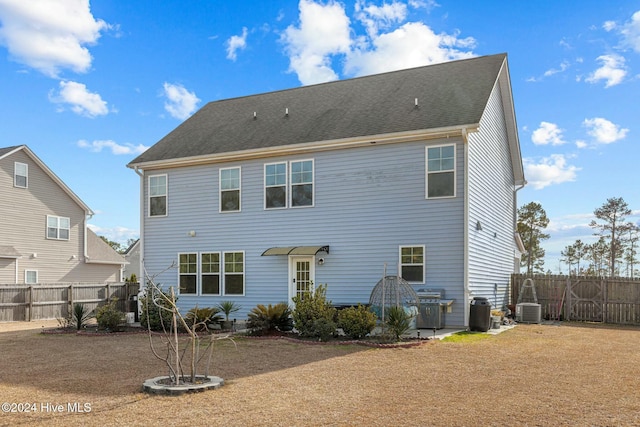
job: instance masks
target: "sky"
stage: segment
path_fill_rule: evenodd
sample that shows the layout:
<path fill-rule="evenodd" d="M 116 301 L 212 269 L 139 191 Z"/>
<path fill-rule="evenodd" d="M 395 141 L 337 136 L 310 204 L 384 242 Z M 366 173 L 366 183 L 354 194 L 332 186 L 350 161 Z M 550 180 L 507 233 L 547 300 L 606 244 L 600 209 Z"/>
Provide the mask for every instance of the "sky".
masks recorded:
<path fill-rule="evenodd" d="M 307 0 L 296 1 L 164 0 L 101 1 L 73 0 L 0 0 L 0 148 L 25 144 L 95 212 L 88 225 L 98 234 L 122 244 L 139 237 L 139 176 L 125 165 L 168 133 L 208 102 L 478 56 L 507 53 L 519 135 L 527 186 L 518 192 L 518 207 L 533 201 L 541 204 L 551 221 L 546 230 L 552 237 L 542 244 L 547 253 L 545 268 L 555 273 L 567 268 L 559 261 L 560 251 L 578 239 L 590 243 L 596 240 L 589 225 L 594 211 L 612 197 L 622 197 L 634 212 L 627 220 L 640 224 L 640 175 L 637 169 L 640 156 L 640 0 L 612 1 L 412 0 L 363 1 Z"/>

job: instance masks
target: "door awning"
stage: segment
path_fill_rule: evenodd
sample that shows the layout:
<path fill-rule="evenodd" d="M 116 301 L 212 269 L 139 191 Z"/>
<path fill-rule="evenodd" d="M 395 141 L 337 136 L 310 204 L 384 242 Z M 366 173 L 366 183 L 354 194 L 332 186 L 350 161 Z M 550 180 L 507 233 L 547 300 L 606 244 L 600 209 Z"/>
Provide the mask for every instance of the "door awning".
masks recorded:
<path fill-rule="evenodd" d="M 329 244 L 324 246 L 299 246 L 277 247 L 273 247 L 268 249 L 262 253 L 262 256 L 289 255 L 315 255 L 320 252 L 329 253 Z"/>
<path fill-rule="evenodd" d="M 20 258 L 23 256 L 12 246 L 0 246 L 0 258 Z"/>

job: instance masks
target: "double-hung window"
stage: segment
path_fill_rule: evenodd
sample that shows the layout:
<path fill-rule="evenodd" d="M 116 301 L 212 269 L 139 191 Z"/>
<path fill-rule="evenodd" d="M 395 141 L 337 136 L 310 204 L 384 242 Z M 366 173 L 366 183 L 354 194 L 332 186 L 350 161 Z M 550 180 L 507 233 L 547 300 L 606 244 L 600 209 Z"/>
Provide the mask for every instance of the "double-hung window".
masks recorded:
<path fill-rule="evenodd" d="M 236 212 L 241 210 L 241 171 L 240 167 L 230 168 L 220 169 L 219 181 L 220 191 L 220 212 Z"/>
<path fill-rule="evenodd" d="M 220 295 L 220 253 L 216 252 L 200 254 L 201 266 L 201 279 L 202 295 Z"/>
<path fill-rule="evenodd" d="M 427 147 L 426 158 L 427 169 L 426 180 L 427 184 L 426 197 L 429 198 L 455 197 L 455 145 L 447 145 L 443 146 Z"/>
<path fill-rule="evenodd" d="M 196 253 L 183 253 L 179 255 L 179 286 L 180 294 L 197 294 L 197 274 L 198 268 L 197 258 L 198 258 Z"/>
<path fill-rule="evenodd" d="M 313 160 L 306 160 L 302 161 L 291 161 L 290 166 L 291 200 L 290 207 L 298 207 L 313 206 L 314 202 L 314 193 L 313 189 L 314 173 L 314 164 Z"/>
<path fill-rule="evenodd" d="M 243 296 L 245 283 L 245 255 L 243 251 L 217 252 L 187 253 L 178 253 L 178 271 L 179 293 L 183 295 L 224 295 Z"/>
<path fill-rule="evenodd" d="M 47 229 L 46 233 L 47 239 L 62 240 L 69 240 L 70 232 L 70 219 L 66 217 L 62 217 L 50 215 L 47 215 Z"/>
<path fill-rule="evenodd" d="M 25 284 L 37 284 L 38 282 L 38 271 L 36 270 L 25 270 L 24 275 L 25 273 Z"/>
<path fill-rule="evenodd" d="M 287 208 L 287 165 L 286 161 L 281 163 L 265 164 L 264 176 L 265 178 L 265 194 L 264 198 L 265 202 L 265 209 L 270 209 Z"/>
<path fill-rule="evenodd" d="M 14 187 L 27 188 L 28 186 L 28 165 L 24 163 L 14 162 Z"/>
<path fill-rule="evenodd" d="M 224 295 L 244 295 L 244 252 L 224 252 Z"/>
<path fill-rule="evenodd" d="M 424 283 L 425 279 L 424 272 L 425 274 L 425 247 L 421 245 L 419 246 L 400 246 L 400 274 L 402 278 L 411 283 Z"/>
<path fill-rule="evenodd" d="M 150 175 L 148 183 L 149 205 L 149 216 L 153 217 L 156 216 L 167 216 L 167 175 Z"/>

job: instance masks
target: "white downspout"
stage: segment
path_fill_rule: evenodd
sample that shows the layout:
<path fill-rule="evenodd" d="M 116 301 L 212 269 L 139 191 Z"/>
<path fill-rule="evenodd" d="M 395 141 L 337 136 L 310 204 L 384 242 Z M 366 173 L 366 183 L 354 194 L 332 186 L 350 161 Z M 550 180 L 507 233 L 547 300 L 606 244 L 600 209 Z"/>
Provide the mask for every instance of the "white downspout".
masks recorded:
<path fill-rule="evenodd" d="M 462 129 L 462 135 L 464 150 L 464 234 L 464 251 L 463 249 L 464 264 L 463 293 L 464 295 L 462 303 L 464 316 L 464 326 L 468 326 L 470 314 L 468 308 L 470 299 L 469 280 L 469 171 L 468 134 L 466 129 Z"/>
<path fill-rule="evenodd" d="M 144 229 L 144 171 L 141 171 L 138 167 L 134 167 L 134 171 L 140 178 L 140 190 L 139 192 L 140 196 L 139 207 L 140 211 L 139 218 L 140 224 L 139 249 L 140 253 L 139 260 L 139 275 L 138 280 L 140 284 L 139 291 L 143 290 L 146 283 L 145 273 L 144 266 L 144 241 L 143 237 Z M 140 301 L 137 302 L 140 304 Z"/>
<path fill-rule="evenodd" d="M 89 260 L 87 244 L 87 229 L 88 223 L 87 225 L 88 220 L 92 218 L 93 214 L 90 214 L 86 213 L 85 216 L 83 227 L 84 227 L 83 234 L 83 253 L 84 261 L 86 264 Z"/>

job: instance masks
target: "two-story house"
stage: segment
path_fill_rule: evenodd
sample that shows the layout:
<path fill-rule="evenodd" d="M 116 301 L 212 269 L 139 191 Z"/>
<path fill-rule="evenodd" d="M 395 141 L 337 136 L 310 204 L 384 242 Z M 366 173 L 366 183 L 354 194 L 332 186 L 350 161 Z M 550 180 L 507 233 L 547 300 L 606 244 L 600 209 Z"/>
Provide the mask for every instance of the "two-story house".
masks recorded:
<path fill-rule="evenodd" d="M 25 145 L 0 148 L 0 284 L 104 283 L 122 281 L 122 269 L 127 261 L 86 226 L 93 213 L 91 209 Z"/>
<path fill-rule="evenodd" d="M 367 303 L 372 289 L 384 274 L 401 276 L 416 288 L 442 289 L 454 301 L 447 325 L 468 325 L 470 297 L 487 296 L 499 308 L 506 304 L 510 274 L 515 270 L 521 249 L 515 232 L 516 192 L 525 184 L 506 55 L 500 54 L 207 103 L 189 119 L 128 164 L 141 178 L 141 252 L 143 268 L 163 286 L 179 289 L 179 305 L 183 308 L 212 306 L 222 300 L 234 300 L 243 307 L 237 318 L 241 318 L 257 304 L 282 303 L 320 283 L 327 284 L 327 297 L 335 304 Z"/>

